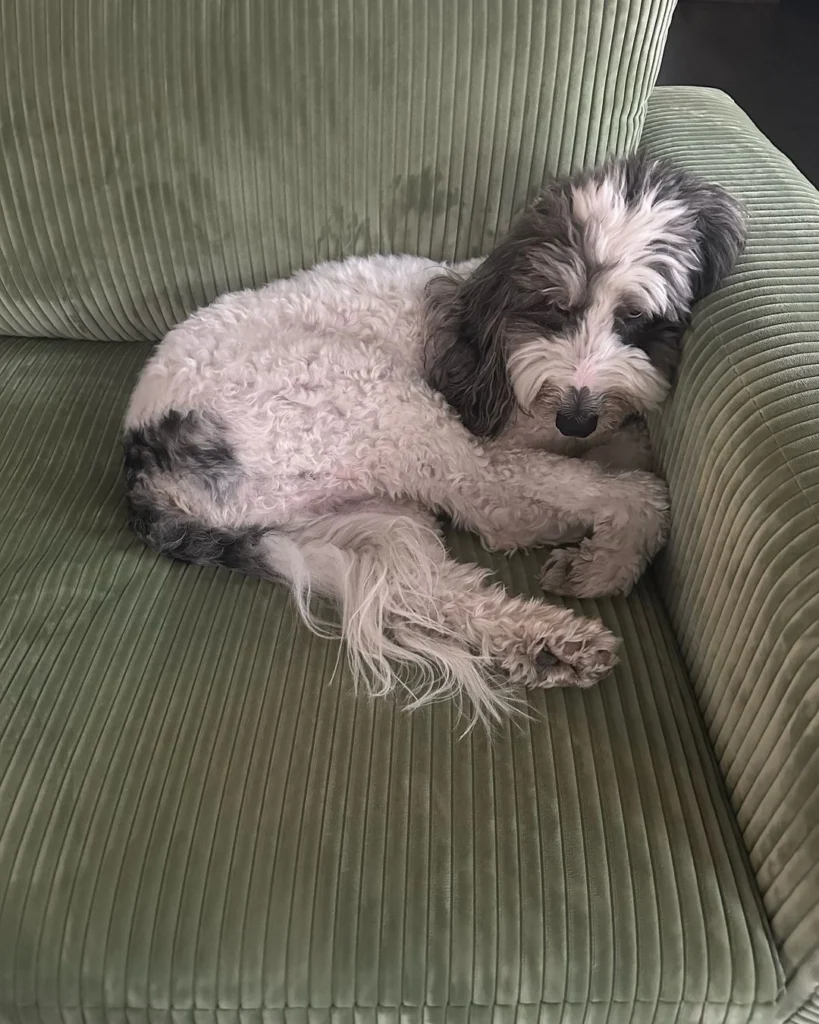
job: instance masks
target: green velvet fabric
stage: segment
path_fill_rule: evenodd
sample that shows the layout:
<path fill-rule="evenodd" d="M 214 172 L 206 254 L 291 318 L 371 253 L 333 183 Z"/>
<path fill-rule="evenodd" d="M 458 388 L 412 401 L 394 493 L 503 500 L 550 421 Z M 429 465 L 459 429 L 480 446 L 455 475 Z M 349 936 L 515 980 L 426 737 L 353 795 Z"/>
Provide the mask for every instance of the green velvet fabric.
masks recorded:
<path fill-rule="evenodd" d="M 655 431 L 674 509 L 671 543 L 659 566 L 662 589 L 795 995 L 805 996 L 819 986 L 819 554 L 819 194 L 724 95 L 697 89 L 659 89 L 651 103 L 644 136 L 645 146 L 723 184 L 746 203 L 750 228 L 747 251 L 729 285 L 698 308 L 673 400 Z"/>
<path fill-rule="evenodd" d="M 327 258 L 382 249 L 459 259 L 482 251 L 544 176 L 630 149 L 637 141 L 675 0 L 4 0 L 0 5 L 0 129 L 4 146 L 0 168 L 0 335 L 155 340 L 194 308 L 229 290 L 255 285 Z"/>
<path fill-rule="evenodd" d="M 782 983 L 778 961 L 672 633 L 650 579 L 628 599 L 585 604 L 625 637 L 624 657 L 613 678 L 588 691 L 534 693 L 531 722 L 461 738 L 449 704 L 410 716 L 388 702 L 356 697 L 334 641 L 313 638 L 298 624 L 283 589 L 223 571 L 181 566 L 147 552 L 125 529 L 118 436 L 125 400 L 149 345 L 8 339 L 0 343 L 0 581 L 0 1020 L 34 1022 L 387 1022 L 741 1022 L 767 1020 Z M 455 535 L 458 556 L 484 560 L 516 591 L 536 591 L 537 558 L 489 559 L 469 536 Z"/>

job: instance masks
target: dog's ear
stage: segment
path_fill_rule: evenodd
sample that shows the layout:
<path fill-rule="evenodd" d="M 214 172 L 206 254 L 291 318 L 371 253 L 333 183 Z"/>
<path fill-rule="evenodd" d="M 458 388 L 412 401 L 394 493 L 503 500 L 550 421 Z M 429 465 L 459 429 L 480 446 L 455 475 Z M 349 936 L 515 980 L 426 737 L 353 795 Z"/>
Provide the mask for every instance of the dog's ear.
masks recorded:
<path fill-rule="evenodd" d="M 427 291 L 428 380 L 457 412 L 467 429 L 477 436 L 491 438 L 501 433 L 515 409 L 516 401 L 508 373 L 504 325 L 505 296 L 496 294 L 502 283 L 486 260 L 471 277 L 465 279 L 443 275 L 431 281 Z"/>
<path fill-rule="evenodd" d="M 693 301 L 699 301 L 713 292 L 730 272 L 744 247 L 746 236 L 746 226 L 743 210 L 739 202 L 720 186 L 697 182 L 687 198 L 695 210 L 697 217 L 698 251 L 699 265 L 693 276 Z"/>

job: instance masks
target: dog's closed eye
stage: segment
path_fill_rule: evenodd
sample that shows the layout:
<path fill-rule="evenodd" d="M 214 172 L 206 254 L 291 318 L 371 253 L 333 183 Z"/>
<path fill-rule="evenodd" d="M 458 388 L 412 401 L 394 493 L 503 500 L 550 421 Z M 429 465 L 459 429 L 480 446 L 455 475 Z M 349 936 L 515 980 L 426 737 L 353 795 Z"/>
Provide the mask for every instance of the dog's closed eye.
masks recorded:
<path fill-rule="evenodd" d="M 654 367 L 669 381 L 673 381 L 679 360 L 681 347 L 681 341 L 687 325 L 687 321 L 672 321 L 659 317 L 651 318 L 642 316 L 617 332 L 621 341 L 628 346 L 637 348 L 644 352 Z"/>
<path fill-rule="evenodd" d="M 628 335 L 632 334 L 644 324 L 648 322 L 649 318 L 645 311 L 636 306 L 624 306 L 616 311 L 614 319 L 621 335 Z"/>

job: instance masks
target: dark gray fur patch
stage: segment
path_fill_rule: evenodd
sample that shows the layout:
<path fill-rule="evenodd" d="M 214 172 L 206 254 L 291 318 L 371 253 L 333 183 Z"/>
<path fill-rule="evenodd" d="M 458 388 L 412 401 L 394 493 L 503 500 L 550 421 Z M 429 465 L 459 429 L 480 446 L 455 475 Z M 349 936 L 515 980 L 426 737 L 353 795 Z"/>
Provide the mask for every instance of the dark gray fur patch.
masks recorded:
<path fill-rule="evenodd" d="M 240 471 L 234 451 L 225 438 L 223 428 L 215 418 L 196 412 L 181 413 L 171 409 L 161 420 L 138 429 L 129 430 L 124 439 L 126 478 L 130 486 L 139 475 L 159 471 L 193 477 L 217 499 L 235 480 Z"/>
<path fill-rule="evenodd" d="M 259 544 L 265 532 L 261 527 L 234 531 L 211 527 L 179 512 L 159 506 L 148 490 L 130 492 L 127 497 L 128 523 L 133 532 L 151 549 L 174 559 L 195 564 L 214 564 L 241 571 L 250 575 L 266 576 L 266 567 L 259 551 Z"/>
<path fill-rule="evenodd" d="M 508 234 L 465 281 L 454 275 L 441 275 L 429 283 L 426 296 L 427 378 L 430 384 L 444 395 L 470 431 L 478 436 L 495 437 L 502 431 L 515 407 L 515 398 L 507 368 L 507 349 L 515 338 L 567 334 L 584 312 L 584 300 L 570 302 L 565 277 L 577 276 L 585 294 L 589 262 L 582 257 L 580 232 L 572 217 L 569 195 L 554 192 L 520 214 Z"/>
<path fill-rule="evenodd" d="M 253 575 L 267 576 L 266 567 L 259 550 L 259 544 L 266 531 L 258 526 L 237 530 L 214 528 L 173 507 L 165 496 L 152 485 L 155 477 L 159 473 L 184 478 L 191 478 L 216 500 L 225 497 L 241 473 L 241 469 L 218 421 L 194 412 L 182 414 L 171 409 L 161 420 L 141 428 L 128 430 L 124 439 L 124 461 L 127 490 L 128 523 L 133 532 L 151 549 L 175 559 L 197 564 L 217 564 Z"/>

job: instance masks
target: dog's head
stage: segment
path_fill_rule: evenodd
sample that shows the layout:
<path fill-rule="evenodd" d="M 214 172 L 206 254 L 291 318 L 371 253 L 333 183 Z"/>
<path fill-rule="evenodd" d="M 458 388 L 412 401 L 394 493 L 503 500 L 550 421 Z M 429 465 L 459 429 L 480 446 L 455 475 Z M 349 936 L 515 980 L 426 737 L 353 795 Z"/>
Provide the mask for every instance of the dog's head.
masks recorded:
<path fill-rule="evenodd" d="M 720 187 L 703 182 L 663 162 L 636 156 L 552 185 L 515 222 L 509 234 L 468 277 L 440 276 L 430 284 L 427 306 L 430 344 L 430 381 L 457 410 L 467 428 L 480 437 L 500 435 L 518 411 L 532 417 L 545 432 L 602 444 L 628 419 L 652 411 L 662 403 L 671 386 L 692 305 L 715 289 L 734 264 L 744 242 L 744 224 L 739 204 Z"/>

